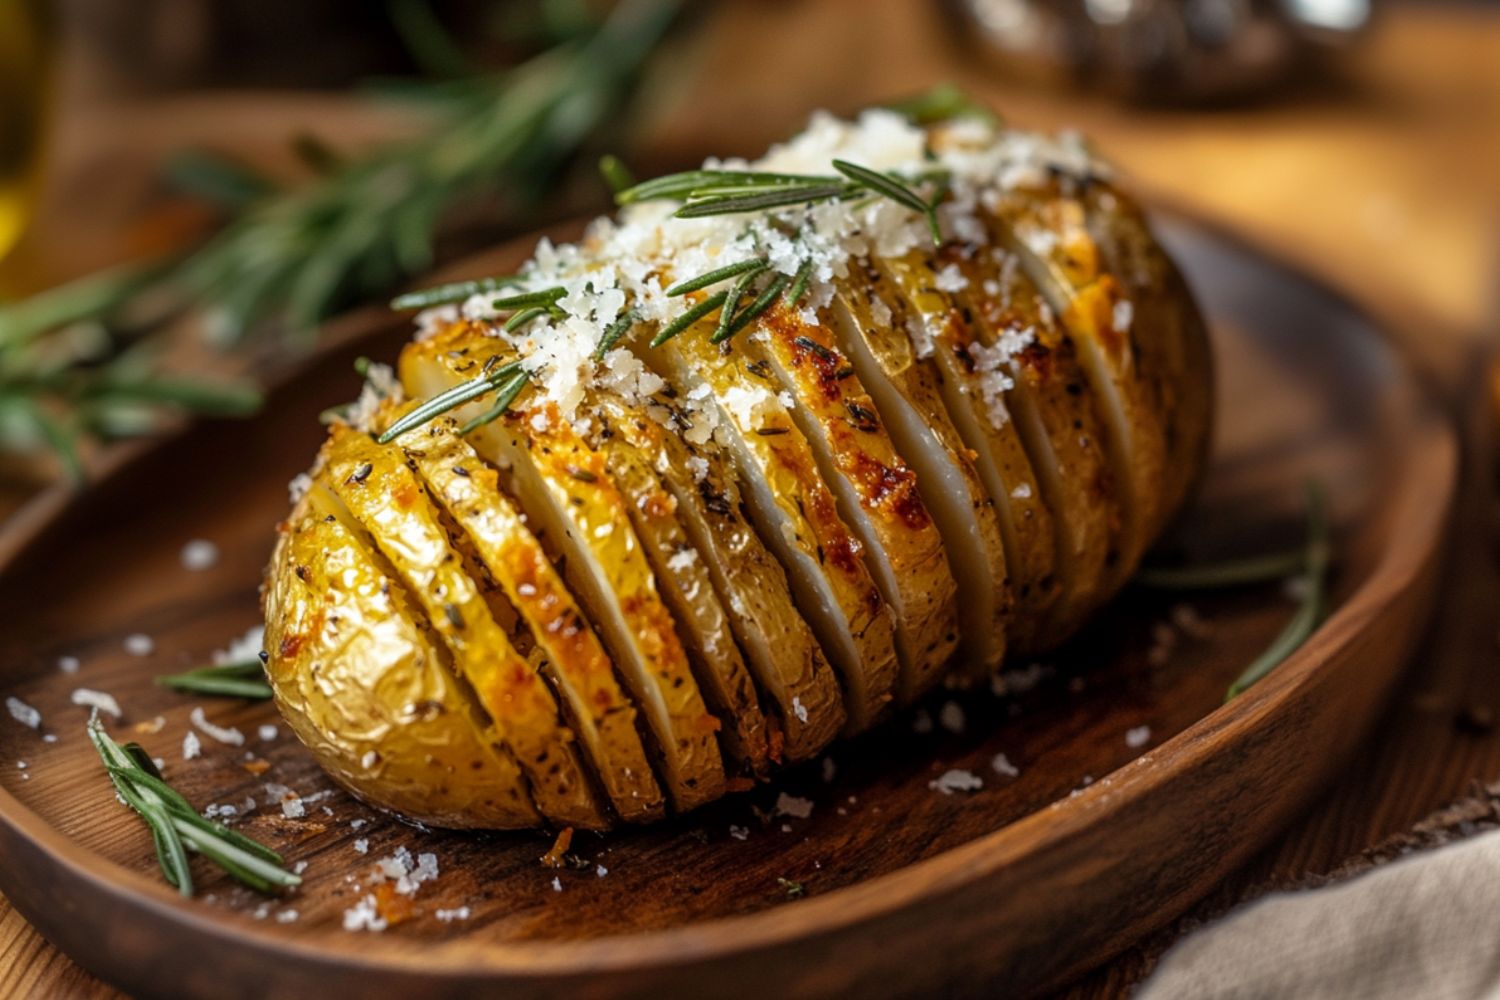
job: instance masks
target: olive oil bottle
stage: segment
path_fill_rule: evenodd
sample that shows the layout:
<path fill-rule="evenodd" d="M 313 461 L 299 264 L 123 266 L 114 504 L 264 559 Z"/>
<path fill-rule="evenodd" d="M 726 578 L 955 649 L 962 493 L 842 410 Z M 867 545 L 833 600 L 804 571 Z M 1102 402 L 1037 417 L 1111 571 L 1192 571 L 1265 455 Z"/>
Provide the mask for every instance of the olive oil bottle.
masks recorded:
<path fill-rule="evenodd" d="M 31 214 L 40 179 L 44 126 L 47 111 L 56 37 L 49 0 L 0 0 L 0 259 L 4 258 L 19 238 Z"/>

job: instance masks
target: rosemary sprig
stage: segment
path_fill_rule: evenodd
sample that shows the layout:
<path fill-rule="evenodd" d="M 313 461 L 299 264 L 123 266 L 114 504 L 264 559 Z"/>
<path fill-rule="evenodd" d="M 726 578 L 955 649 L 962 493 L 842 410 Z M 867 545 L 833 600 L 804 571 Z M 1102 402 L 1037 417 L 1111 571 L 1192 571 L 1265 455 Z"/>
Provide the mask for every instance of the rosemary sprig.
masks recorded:
<path fill-rule="evenodd" d="M 1219 589 L 1278 581 L 1304 571 L 1307 555 L 1305 547 L 1211 564 L 1179 567 L 1146 566 L 1135 575 L 1135 583 L 1154 589 L 1173 590 L 1200 590 Z"/>
<path fill-rule="evenodd" d="M 1311 481 L 1307 485 L 1308 514 L 1307 533 L 1302 566 L 1305 589 L 1296 612 L 1270 646 L 1253 661 L 1232 684 L 1225 695 L 1225 702 L 1231 700 L 1262 679 L 1300 647 L 1322 622 L 1327 613 L 1326 581 L 1331 555 L 1326 497 L 1320 484 Z"/>
<path fill-rule="evenodd" d="M 193 895 L 193 882 L 188 860 L 189 850 L 204 855 L 241 883 L 266 894 L 301 884 L 301 877 L 283 869 L 281 856 L 258 842 L 200 816 L 182 795 L 163 781 L 148 755 L 136 744 L 119 745 L 109 736 L 95 711 L 87 724 L 87 731 L 118 794 L 149 826 L 164 876 L 185 898 Z"/>
<path fill-rule="evenodd" d="M 528 377 L 518 360 L 499 366 L 433 396 L 398 419 L 376 439 L 381 444 L 386 444 L 405 433 L 467 403 L 480 398 L 502 387 L 509 391 L 518 384 L 524 386 Z M 520 389 L 516 389 L 511 398 L 512 402 Z"/>
<path fill-rule="evenodd" d="M 897 178 L 845 160 L 835 159 L 831 163 L 840 173 L 868 189 L 923 215 L 926 219 L 935 245 L 941 245 L 942 239 L 935 211 L 935 203 L 924 199 Z"/>
<path fill-rule="evenodd" d="M 778 274 L 767 285 L 760 295 L 749 306 L 742 310 L 726 324 L 721 322 L 721 326 L 710 339 L 712 343 L 718 344 L 731 338 L 756 318 L 772 306 L 790 280 L 785 274 Z"/>
<path fill-rule="evenodd" d="M 401 295 L 391 301 L 390 307 L 397 310 L 420 309 L 440 305 L 462 302 L 474 295 L 502 290 L 520 281 L 520 275 L 504 275 L 441 285 Z"/>
<path fill-rule="evenodd" d="M 614 129 L 643 62 L 676 16 L 679 0 L 627 0 L 613 5 L 604 21 L 577 20 L 554 46 L 504 72 L 425 82 L 406 88 L 444 118 L 431 134 L 361 155 L 317 154 L 317 170 L 300 185 L 279 184 L 199 157 L 179 163 L 179 175 L 233 211 L 228 226 L 183 257 L 90 278 L 0 309 L 0 450 L 49 446 L 74 467 L 81 441 L 153 429 L 161 408 L 243 413 L 250 396 L 237 386 L 217 395 L 195 377 L 189 391 L 134 363 L 126 366 L 136 381 L 127 393 L 111 366 L 142 340 L 161 338 L 164 318 L 201 311 L 217 345 L 234 346 L 263 330 L 289 335 L 292 346 L 310 341 L 320 321 L 342 306 L 385 292 L 431 265 L 433 233 L 458 205 L 499 196 L 508 210 L 523 208 L 554 183 L 577 151 L 602 131 Z M 407 37 L 420 39 L 423 61 L 449 75 L 467 71 L 418 0 L 403 0 L 395 12 Z M 474 288 L 455 286 L 400 297 L 402 309 L 459 301 L 476 291 L 500 291 L 513 282 L 491 278 Z"/>
<path fill-rule="evenodd" d="M 173 675 L 164 675 L 154 678 L 157 685 L 185 692 L 243 698 L 253 700 L 267 700 L 274 694 L 265 677 L 264 665 L 258 657 L 245 660 L 212 665 Z"/>
<path fill-rule="evenodd" d="M 649 344 L 655 349 L 680 334 L 699 320 L 724 306 L 728 294 L 725 290 L 704 299 L 684 312 L 657 333 Z"/>
<path fill-rule="evenodd" d="M 465 435 L 476 429 L 493 421 L 508 411 L 520 394 L 529 383 L 529 375 L 523 371 L 519 371 L 498 387 L 495 400 L 489 410 L 465 423 L 460 429 L 460 435 Z"/>
<path fill-rule="evenodd" d="M 678 200 L 684 204 L 673 214 L 682 219 L 766 211 L 798 205 L 873 196 L 885 197 L 926 217 L 936 242 L 941 242 L 934 209 L 946 189 L 941 186 L 932 200 L 924 199 L 910 187 L 908 180 L 837 159 L 832 164 L 840 175 L 805 175 L 736 170 L 697 170 L 674 174 L 638 184 L 617 193 L 616 202 L 622 205 L 651 200 Z M 910 180 L 915 183 L 943 182 L 945 173 L 935 169 Z"/>
<path fill-rule="evenodd" d="M 593 354 L 593 360 L 602 361 L 604 357 L 626 334 L 639 318 L 634 308 L 623 311 L 619 317 L 605 329 Z"/>
<path fill-rule="evenodd" d="M 727 265 L 675 284 L 667 289 L 665 294 L 669 297 L 678 297 L 693 291 L 697 291 L 733 277 L 749 272 L 762 270 L 767 266 L 767 262 L 759 258 L 753 258 Z"/>

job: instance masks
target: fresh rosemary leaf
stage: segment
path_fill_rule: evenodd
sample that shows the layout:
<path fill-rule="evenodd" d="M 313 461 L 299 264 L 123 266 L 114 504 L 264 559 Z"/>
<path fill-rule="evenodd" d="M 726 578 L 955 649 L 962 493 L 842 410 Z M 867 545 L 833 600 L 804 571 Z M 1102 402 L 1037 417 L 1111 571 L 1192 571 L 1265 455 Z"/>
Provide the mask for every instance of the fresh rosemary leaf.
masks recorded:
<path fill-rule="evenodd" d="M 594 361 L 602 361 L 604 357 L 628 332 L 637 320 L 637 315 L 634 309 L 627 309 L 612 323 L 605 329 L 593 354 Z"/>
<path fill-rule="evenodd" d="M 724 305 L 720 311 L 719 322 L 715 332 L 710 339 L 712 343 L 719 343 L 732 334 L 731 328 L 741 299 L 752 283 L 769 265 L 762 263 L 757 267 L 746 271 L 737 278 L 727 291 Z"/>
<path fill-rule="evenodd" d="M 752 171 L 696 170 L 667 175 L 643 182 L 618 193 L 615 200 L 621 205 L 650 200 L 686 200 L 699 190 L 720 190 L 749 187 L 762 188 L 781 186 L 800 186 L 837 182 L 837 178 L 829 176 L 784 174 Z"/>
<path fill-rule="evenodd" d="M 834 159 L 832 164 L 838 171 L 863 186 L 923 215 L 927 220 L 935 245 L 940 245 L 942 241 L 934 206 L 900 181 L 886 174 L 844 160 Z"/>
<path fill-rule="evenodd" d="M 751 322 L 772 306 L 790 280 L 785 274 L 778 274 L 752 303 L 738 314 L 726 328 L 722 323 L 720 328 L 711 338 L 712 343 L 720 343 L 731 338 Z"/>
<path fill-rule="evenodd" d="M 432 420 L 449 411 L 488 394 L 503 384 L 508 384 L 514 375 L 524 375 L 520 370 L 520 362 L 516 360 L 451 388 L 430 398 L 398 419 L 377 438 L 379 444 L 386 444 L 403 434 Z"/>
<path fill-rule="evenodd" d="M 650 343 L 653 348 L 660 346 L 681 333 L 700 319 L 717 309 L 722 307 L 727 297 L 727 292 L 720 292 L 703 300 L 689 309 L 657 333 Z"/>
<path fill-rule="evenodd" d="M 503 415 L 512 405 L 530 381 L 527 373 L 518 371 L 506 382 L 498 387 L 496 398 L 489 410 L 465 423 L 459 430 L 461 436 L 489 423 Z"/>
<path fill-rule="evenodd" d="M 204 667 L 178 674 L 158 676 L 154 683 L 179 691 L 260 700 L 270 699 L 273 693 L 266 679 L 262 662 L 257 658 Z"/>
<path fill-rule="evenodd" d="M 266 178 L 247 167 L 220 155 L 199 151 L 186 151 L 176 155 L 168 162 L 166 170 L 168 184 L 229 209 L 241 209 L 273 192 L 276 186 Z"/>
<path fill-rule="evenodd" d="M 566 288 L 554 287 L 546 289 L 521 293 L 492 300 L 492 308 L 499 310 L 521 309 L 536 306 L 549 307 L 567 294 Z"/>
<path fill-rule="evenodd" d="M 634 187 L 636 182 L 630 170 L 620 158 L 612 154 L 605 154 L 599 161 L 599 170 L 602 178 L 613 196 L 618 197 L 624 192 Z"/>
<path fill-rule="evenodd" d="M 452 283 L 404 294 L 391 301 L 391 309 L 402 310 L 422 309 L 434 306 L 462 302 L 474 295 L 502 290 L 522 280 L 519 275 L 507 275 Z"/>
<path fill-rule="evenodd" d="M 507 320 L 503 327 L 505 332 L 511 332 L 525 325 L 533 320 L 549 314 L 549 309 L 544 306 L 534 306 L 518 310 Z"/>
<path fill-rule="evenodd" d="M 785 303 L 788 308 L 795 308 L 806 293 L 810 282 L 813 263 L 810 259 L 803 262 L 799 267 L 787 292 Z"/>
<path fill-rule="evenodd" d="M 1271 582 L 1284 579 L 1303 571 L 1306 559 L 1305 547 L 1299 549 L 1231 560 L 1213 564 L 1178 567 L 1146 566 L 1137 573 L 1135 580 L 1138 584 L 1155 589 L 1174 590 L 1208 590 Z"/>
<path fill-rule="evenodd" d="M 117 792 L 149 827 L 165 879 L 185 897 L 192 897 L 194 888 L 186 851 L 192 850 L 212 860 L 232 877 L 259 891 L 268 893 L 301 884 L 301 878 L 283 868 L 281 855 L 243 835 L 201 817 L 183 796 L 150 770 L 144 769 L 136 757 L 109 736 L 95 711 L 87 724 L 87 732 Z"/>
<path fill-rule="evenodd" d="M 758 193 L 735 195 L 728 194 L 692 200 L 673 214 L 680 218 L 701 218 L 729 214 L 740 214 L 802 204 L 809 204 L 848 196 L 854 189 L 842 182 L 831 182 L 826 184 L 794 186 L 767 189 Z"/>
<path fill-rule="evenodd" d="M 1331 558 L 1331 549 L 1326 498 L 1320 484 L 1310 482 L 1307 486 L 1308 512 L 1307 537 L 1303 557 L 1303 575 L 1305 590 L 1296 611 L 1282 631 L 1264 652 L 1244 670 L 1227 691 L 1225 701 L 1231 700 L 1262 679 L 1300 647 L 1323 621 L 1327 613 L 1326 579 Z"/>
<path fill-rule="evenodd" d="M 697 291 L 732 277 L 751 271 L 757 271 L 767 266 L 764 260 L 757 258 L 733 263 L 676 284 L 667 289 L 665 294 L 670 297 L 677 297 L 693 291 Z"/>

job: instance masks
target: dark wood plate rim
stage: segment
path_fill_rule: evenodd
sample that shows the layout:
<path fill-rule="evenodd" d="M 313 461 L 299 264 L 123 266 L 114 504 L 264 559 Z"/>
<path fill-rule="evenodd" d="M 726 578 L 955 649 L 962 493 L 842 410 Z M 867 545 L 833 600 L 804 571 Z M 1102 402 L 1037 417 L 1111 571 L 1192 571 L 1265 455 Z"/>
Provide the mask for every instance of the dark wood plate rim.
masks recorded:
<path fill-rule="evenodd" d="M 492 943 L 474 939 L 441 942 L 404 940 L 391 934 L 356 957 L 304 943 L 242 915 L 194 910 L 157 879 L 101 859 L 73 843 L 4 789 L 0 787 L 0 824 L 70 879 L 189 938 L 206 935 L 231 948 L 252 948 L 323 967 L 353 966 L 430 978 L 520 975 L 537 979 L 666 968 L 765 950 L 797 940 L 851 931 L 920 902 L 929 904 L 1011 864 L 1042 840 L 1063 841 L 1120 813 L 1191 766 L 1227 750 L 1226 743 L 1246 738 L 1315 681 L 1321 664 L 1352 643 L 1429 569 L 1441 542 L 1458 483 L 1458 436 L 1408 352 L 1358 306 L 1312 277 L 1263 254 L 1217 226 L 1167 213 L 1156 213 L 1247 250 L 1275 270 L 1317 290 L 1376 332 L 1401 369 L 1397 376 L 1416 387 L 1423 423 L 1405 450 L 1404 470 L 1387 501 L 1403 525 L 1404 545 L 1387 547 L 1360 585 L 1301 648 L 1258 685 L 1130 763 L 1072 796 L 968 843 L 868 881 L 753 914 L 710 919 L 695 925 L 576 941 Z M 68 510 L 78 493 L 61 484 L 35 498 L 0 528 L 0 573 L 7 571 L 27 545 Z M 105 482 L 149 451 L 170 445 L 180 427 L 150 441 L 122 444 L 100 457 L 94 481 Z M 347 343 L 338 330 L 369 311 L 362 310 L 335 324 L 319 353 Z M 292 375 L 284 370 L 266 381 L 275 386 Z"/>

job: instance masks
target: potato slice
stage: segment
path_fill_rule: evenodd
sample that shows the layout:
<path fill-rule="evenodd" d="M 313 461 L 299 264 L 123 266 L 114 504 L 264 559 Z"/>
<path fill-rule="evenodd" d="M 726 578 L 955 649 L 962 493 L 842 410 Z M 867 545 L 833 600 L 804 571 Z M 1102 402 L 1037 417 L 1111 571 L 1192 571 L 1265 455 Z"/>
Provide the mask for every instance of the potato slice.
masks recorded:
<path fill-rule="evenodd" d="M 595 420 L 602 423 L 593 445 L 603 457 L 610 474 L 626 500 L 632 525 L 643 543 L 660 590 L 679 627 L 679 636 L 690 654 L 704 699 L 723 724 L 720 735 L 726 755 L 751 774 L 763 775 L 769 772 L 771 749 L 765 719 L 749 671 L 735 641 L 706 564 L 677 519 L 677 500 L 664 489 L 651 463 L 658 451 L 644 451 L 615 431 L 609 405 L 595 398 L 590 401 Z"/>
<path fill-rule="evenodd" d="M 1182 508 L 1206 465 L 1207 452 L 1211 443 L 1214 377 L 1206 323 L 1187 284 L 1155 238 L 1137 202 L 1106 182 L 1095 179 L 1079 193 L 1086 210 L 1086 223 L 1109 271 L 1124 288 L 1126 306 L 1113 305 L 1110 315 L 1131 339 L 1142 372 L 1152 379 L 1163 403 L 1166 439 L 1165 484 L 1155 505 L 1153 519 L 1147 526 L 1148 536 L 1155 538 L 1165 529 L 1167 520 Z"/>
<path fill-rule="evenodd" d="M 333 511 L 338 503 L 320 479 L 293 511 L 278 541 L 265 589 L 267 667 L 282 716 L 332 777 L 358 797 L 419 822 L 458 828 L 525 828 L 542 823 L 516 761 L 487 734 L 488 725 L 445 660 L 441 644 L 417 623 L 423 619 L 402 586 Z"/>
<path fill-rule="evenodd" d="M 722 795 L 726 775 L 716 737 L 721 724 L 708 711 L 621 496 L 600 457 L 583 443 L 549 403 L 514 411 L 475 430 L 467 437 L 478 453 L 505 471 L 509 489 L 538 529 L 549 536 L 565 558 L 565 578 L 592 619 L 657 743 L 663 780 L 675 808 L 685 811 Z M 505 350 L 505 344 L 461 323 L 431 339 L 409 345 L 401 357 L 401 380 L 411 395 L 430 396 L 469 378 L 473 361 Z M 483 400 L 454 411 L 459 420 L 482 414 L 486 404 Z"/>
<path fill-rule="evenodd" d="M 1026 446 L 1014 409 L 1026 405 L 1001 386 L 1012 382 L 1008 365 L 980 366 L 974 344 L 981 341 L 970 312 L 941 289 L 930 260 L 925 255 L 912 254 L 900 259 L 880 262 L 877 272 L 882 303 L 892 312 L 890 340 L 888 368 L 914 373 L 904 379 L 913 386 L 928 381 L 916 359 L 912 340 L 905 332 L 909 323 L 918 321 L 932 344 L 928 362 L 936 371 L 938 401 L 928 389 L 923 407 L 942 407 L 972 456 L 974 468 L 993 507 L 1008 570 L 1008 593 L 1015 603 L 1007 619 L 1008 643 L 1024 651 L 1046 646 L 1047 621 L 1052 617 L 1063 589 L 1057 535 L 1061 528 L 1042 483 L 1043 478 Z"/>
<path fill-rule="evenodd" d="M 746 519 L 733 464 L 710 435 L 697 435 L 675 399 L 663 391 L 650 404 L 675 425 L 669 430 L 644 410 L 612 393 L 599 393 L 599 413 L 622 440 L 642 454 L 656 457 L 656 470 L 675 503 L 677 519 L 699 555 L 760 690 L 779 720 L 770 750 L 772 760 L 797 761 L 814 756 L 831 742 L 846 719 L 837 679 L 812 632 L 793 601 L 785 572 Z"/>
<path fill-rule="evenodd" d="M 950 565 L 962 597 L 956 608 L 964 643 L 960 657 L 967 673 L 986 673 L 998 667 L 1004 656 L 1011 627 L 1011 580 L 1001 512 L 986 490 L 963 439 L 949 417 L 939 386 L 941 375 L 929 359 L 919 358 L 908 331 L 908 322 L 917 322 L 882 264 L 868 260 L 850 281 L 840 284 L 836 300 L 828 309 L 830 322 L 861 383 L 869 390 L 899 449 L 917 472 L 917 485 L 943 536 Z"/>
<path fill-rule="evenodd" d="M 785 567 L 797 604 L 844 682 L 848 729 L 859 732 L 874 723 L 892 700 L 898 678 L 893 612 L 871 575 L 863 557 L 863 545 L 840 516 L 836 500 L 824 482 L 808 442 L 766 380 L 748 371 L 738 353 L 723 353 L 708 341 L 715 325 L 703 321 L 647 355 L 683 398 L 692 418 L 723 429 L 721 441 L 732 453 L 748 511 L 762 539 Z"/>
<path fill-rule="evenodd" d="M 551 690 L 510 642 L 450 541 L 436 508 L 398 447 L 376 444 L 368 435 L 339 424 L 330 436 L 327 470 L 332 488 L 375 547 L 395 569 L 427 615 L 492 722 L 497 738 L 512 751 L 530 782 L 533 800 L 543 815 L 557 824 L 597 829 L 610 824 L 585 777 L 571 733 L 564 725 Z"/>
<path fill-rule="evenodd" d="M 822 477 L 837 498 L 841 516 L 859 535 L 870 572 L 895 616 L 896 651 L 902 669 L 896 700 L 906 704 L 937 682 L 958 644 L 956 585 L 940 532 L 924 499 L 929 496 L 942 503 L 951 484 L 939 480 L 930 461 L 926 481 L 898 453 L 887 427 L 913 430 L 912 419 L 926 429 L 927 422 L 907 413 L 889 421 L 866 391 L 856 370 L 844 357 L 832 331 L 833 320 L 825 316 L 820 323 L 805 323 L 799 313 L 776 305 L 733 342 L 730 355 L 739 350 L 742 363 L 773 374 L 784 404 L 809 444 Z M 934 454 L 910 446 L 907 453 L 941 460 L 941 447 Z"/>
<path fill-rule="evenodd" d="M 1071 632 L 1113 593 L 1118 576 L 1113 563 L 1121 557 L 1123 515 L 1113 468 L 1105 451 L 1105 419 L 1079 363 L 1074 338 L 1060 327 L 1050 309 L 1010 255 L 993 247 L 958 265 L 967 285 L 954 295 L 962 310 L 973 318 L 982 343 L 989 344 L 1029 334 L 1030 340 L 1007 367 L 1016 384 L 1011 393 L 1018 424 L 1033 459 L 1033 468 L 1042 472 L 1042 490 L 1056 516 L 1063 593 L 1043 625 L 1039 642 L 1050 647 Z"/>
<path fill-rule="evenodd" d="M 1105 590 L 1114 590 L 1135 567 L 1150 538 L 1148 527 L 1161 519 L 1156 509 L 1164 489 L 1166 452 L 1164 410 L 1159 387 L 1140 370 L 1131 337 L 1119 329 L 1116 307 L 1123 297 L 1118 279 L 1100 269 L 1099 249 L 1086 229 L 1083 205 L 1064 195 L 1055 180 L 1047 190 L 1017 189 L 1001 193 L 987 205 L 995 214 L 987 218 L 998 241 L 1017 255 L 1020 268 L 1036 286 L 1074 340 L 1081 367 L 1105 419 L 1105 443 L 1118 486 L 1122 517 L 1121 542 Z"/>
<path fill-rule="evenodd" d="M 546 658 L 543 668 L 564 701 L 572 727 L 578 734 L 585 754 L 616 812 L 628 822 L 642 822 L 660 817 L 664 804 L 635 724 L 637 712 L 615 677 L 613 666 L 600 641 L 513 502 L 501 491 L 496 473 L 456 434 L 457 422 L 448 417 L 397 438 L 434 497 L 464 533 L 479 558 L 524 621 Z"/>

